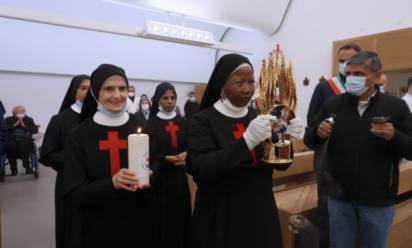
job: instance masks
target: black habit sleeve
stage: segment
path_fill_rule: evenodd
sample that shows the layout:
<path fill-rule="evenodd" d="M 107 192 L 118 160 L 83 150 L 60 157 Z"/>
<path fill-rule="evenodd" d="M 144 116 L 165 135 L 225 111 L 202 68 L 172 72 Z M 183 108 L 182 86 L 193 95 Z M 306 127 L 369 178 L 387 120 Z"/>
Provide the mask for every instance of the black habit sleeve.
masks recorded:
<path fill-rule="evenodd" d="M 61 131 L 58 124 L 58 116 L 54 115 L 51 119 L 46 130 L 43 141 L 40 153 L 40 157 L 39 161 L 44 165 L 52 168 L 56 171 L 62 171 L 64 164 L 64 151 L 62 146 L 61 148 L 61 142 L 62 136 Z"/>
<path fill-rule="evenodd" d="M 213 136 L 212 130 L 206 116 L 199 115 L 195 115 L 189 122 L 188 150 L 190 166 L 189 173 L 192 174 L 197 182 L 209 182 L 217 180 L 222 177 L 227 176 L 237 168 L 243 166 L 251 161 L 251 155 L 243 137 L 224 147 L 218 148 Z"/>
<path fill-rule="evenodd" d="M 111 177 L 90 181 L 87 176 L 86 164 L 86 158 L 85 154 L 87 151 L 83 150 L 79 143 L 80 139 L 80 134 L 74 131 L 69 134 L 67 143 L 66 156 L 66 160 L 64 164 L 64 189 L 65 195 L 70 200 L 74 201 L 83 206 L 86 205 L 90 206 L 102 204 L 116 198 L 116 190 L 113 185 Z"/>

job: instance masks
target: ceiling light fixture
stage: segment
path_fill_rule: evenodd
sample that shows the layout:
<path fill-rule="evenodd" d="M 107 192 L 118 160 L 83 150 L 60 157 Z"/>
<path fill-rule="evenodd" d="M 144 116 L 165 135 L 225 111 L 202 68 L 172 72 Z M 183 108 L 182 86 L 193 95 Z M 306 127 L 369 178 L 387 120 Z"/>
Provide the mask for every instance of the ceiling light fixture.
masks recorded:
<path fill-rule="evenodd" d="M 182 43 L 188 43 L 199 44 L 212 45 L 217 44 L 212 33 L 208 31 L 204 30 L 190 28 L 183 26 L 174 25 L 166 23 L 159 22 L 153 21 L 145 21 L 145 27 L 143 35 L 148 37 L 153 38 Z"/>

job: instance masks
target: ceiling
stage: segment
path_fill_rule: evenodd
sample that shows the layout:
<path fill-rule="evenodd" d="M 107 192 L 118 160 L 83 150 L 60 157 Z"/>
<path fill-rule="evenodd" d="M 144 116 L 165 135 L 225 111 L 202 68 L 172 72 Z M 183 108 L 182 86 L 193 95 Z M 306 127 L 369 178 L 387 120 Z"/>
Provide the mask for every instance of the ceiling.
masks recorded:
<path fill-rule="evenodd" d="M 283 16 L 287 10 L 291 0 L 256 0 L 252 1 L 248 0 L 209 0 L 205 1 L 183 0 L 106 0 L 106 1 L 134 7 L 150 9 L 184 16 L 209 22 L 237 28 L 245 29 L 249 30 L 260 31 L 266 34 L 273 34 L 281 24 Z"/>

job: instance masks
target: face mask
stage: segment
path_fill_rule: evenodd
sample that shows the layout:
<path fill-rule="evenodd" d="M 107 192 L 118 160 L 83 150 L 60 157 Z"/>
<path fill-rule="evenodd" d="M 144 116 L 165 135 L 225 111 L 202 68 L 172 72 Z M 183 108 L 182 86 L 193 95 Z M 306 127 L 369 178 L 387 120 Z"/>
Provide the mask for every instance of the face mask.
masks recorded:
<path fill-rule="evenodd" d="M 170 111 L 165 110 L 162 106 L 159 106 L 159 111 L 164 114 L 167 115 L 172 115 L 175 111 L 176 107 L 175 107 Z"/>
<path fill-rule="evenodd" d="M 123 115 L 126 110 L 127 106 L 126 104 L 120 112 L 112 112 L 104 108 L 94 95 L 93 91 L 91 89 L 90 91 L 92 96 L 97 103 L 97 110 L 103 114 L 109 117 L 119 117 Z"/>
<path fill-rule="evenodd" d="M 146 111 L 144 112 L 148 111 L 150 106 L 148 105 L 150 104 L 143 104 L 141 105 L 142 111 Z"/>
<path fill-rule="evenodd" d="M 197 99 L 193 96 L 189 97 L 189 99 L 190 102 L 195 102 L 196 100 Z"/>
<path fill-rule="evenodd" d="M 385 93 L 385 86 L 383 85 L 379 85 L 379 90 L 381 93 Z"/>
<path fill-rule="evenodd" d="M 99 102 L 98 105 L 97 110 L 103 114 L 109 117 L 119 117 L 123 115 L 125 113 L 126 109 L 126 104 L 124 107 L 120 112 L 113 112 L 109 111 L 103 107 Z"/>
<path fill-rule="evenodd" d="M 363 76 L 348 76 L 346 79 L 346 87 L 348 92 L 353 95 L 358 96 L 362 95 L 362 94 L 368 90 L 368 87 L 366 87 L 366 81 L 371 75 L 367 77 Z"/>
<path fill-rule="evenodd" d="M 83 103 L 82 101 L 78 100 L 76 100 L 75 104 L 81 109 L 82 109 Z"/>
<path fill-rule="evenodd" d="M 222 101 L 223 105 L 231 111 L 236 113 L 240 113 L 242 111 L 246 108 L 247 108 L 247 105 L 243 107 L 238 107 L 234 105 L 226 98 L 227 99 L 222 99 Z"/>
<path fill-rule="evenodd" d="M 25 116 L 25 114 L 17 114 L 17 117 L 20 118 L 24 118 Z"/>
<path fill-rule="evenodd" d="M 130 97 L 134 97 L 135 95 L 135 93 L 133 92 L 128 92 L 128 96 Z"/>
<path fill-rule="evenodd" d="M 347 63 L 345 62 L 343 63 L 339 63 L 339 73 L 342 75 L 346 75 L 346 71 Z"/>
<path fill-rule="evenodd" d="M 224 91 L 222 89 L 221 98 L 223 105 L 231 111 L 237 113 L 239 113 L 245 109 L 248 105 L 240 107 L 238 107 L 232 104 L 229 99 L 225 97 Z"/>

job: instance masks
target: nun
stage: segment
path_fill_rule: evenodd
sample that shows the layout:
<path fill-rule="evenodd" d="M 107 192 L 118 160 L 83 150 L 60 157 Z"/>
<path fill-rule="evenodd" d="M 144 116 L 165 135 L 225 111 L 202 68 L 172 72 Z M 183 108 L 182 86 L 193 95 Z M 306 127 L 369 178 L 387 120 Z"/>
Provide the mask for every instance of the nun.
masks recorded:
<path fill-rule="evenodd" d="M 186 172 L 187 128 L 186 120 L 176 113 L 176 104 L 177 96 L 174 86 L 167 82 L 163 82 L 157 86 L 153 99 L 153 105 L 147 125 L 146 129 L 150 136 L 151 150 L 150 148 L 151 168 L 155 173 L 156 179 L 150 193 L 150 199 L 149 203 L 151 243 L 150 247 L 157 248 L 161 247 L 176 248 L 183 248 L 187 247 L 189 225 L 191 212 L 190 203 L 190 195 Z"/>
<path fill-rule="evenodd" d="M 191 223 L 190 248 L 247 248 L 251 247 L 268 248 L 277 248 L 282 247 L 282 240 L 275 199 L 272 190 L 272 166 L 260 163 L 263 150 L 261 142 L 272 136 L 271 121 L 277 118 L 270 115 L 257 115 L 253 108 L 247 108 L 255 90 L 255 83 L 253 66 L 246 57 L 236 54 L 227 54 L 220 58 L 215 67 L 209 81 L 199 108 L 199 112 L 193 116 L 189 124 L 188 149 L 189 171 L 193 176 L 198 188 L 196 194 L 195 205 Z"/>
<path fill-rule="evenodd" d="M 72 217 L 70 228 L 68 247 L 105 247 L 109 248 L 126 247 L 145 247 L 144 240 L 145 221 L 144 216 L 144 201 L 146 190 L 138 187 L 139 180 L 134 172 L 128 169 L 128 147 L 127 138 L 129 134 L 134 133 L 142 124 L 134 117 L 126 112 L 126 105 L 128 94 L 128 80 L 123 69 L 114 65 L 102 64 L 92 73 L 90 88 L 86 96 L 80 119 L 81 123 L 68 135 L 66 148 L 63 179 L 64 187 L 64 197 L 68 201 L 70 210 L 68 215 Z"/>
<path fill-rule="evenodd" d="M 40 163 L 55 170 L 57 174 L 55 186 L 55 236 L 56 248 L 60 248 L 63 247 L 64 241 L 64 227 L 65 223 L 64 216 L 63 187 L 62 181 L 65 146 L 67 136 L 72 129 L 79 123 L 81 108 L 85 97 L 90 85 L 90 77 L 87 75 L 78 75 L 73 78 L 63 100 L 58 114 L 53 116 L 50 120 L 44 136 L 39 159 Z"/>

